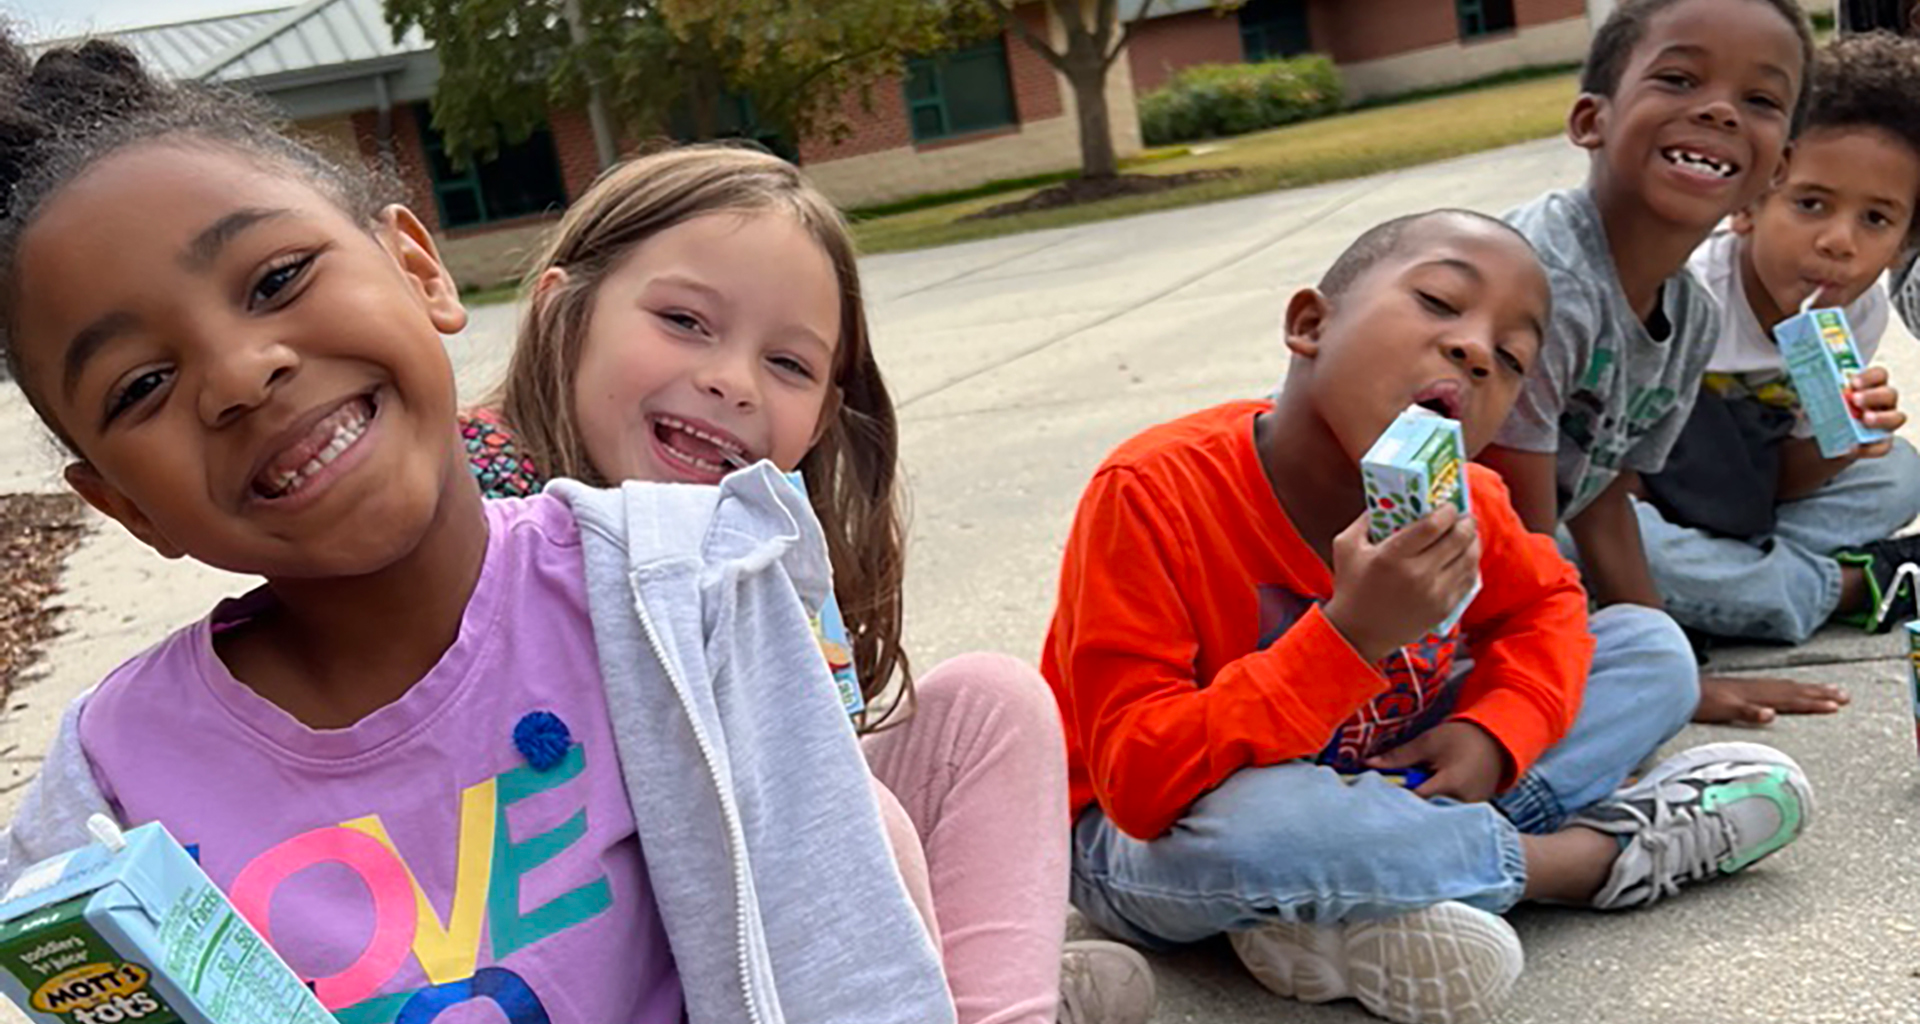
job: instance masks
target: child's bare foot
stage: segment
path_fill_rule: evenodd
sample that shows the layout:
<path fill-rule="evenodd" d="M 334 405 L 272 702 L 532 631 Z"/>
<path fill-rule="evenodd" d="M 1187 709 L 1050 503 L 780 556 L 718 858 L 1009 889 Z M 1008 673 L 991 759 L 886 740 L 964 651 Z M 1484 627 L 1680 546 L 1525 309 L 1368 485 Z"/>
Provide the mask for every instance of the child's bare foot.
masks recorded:
<path fill-rule="evenodd" d="M 1831 714 L 1850 702 L 1850 697 L 1840 688 L 1824 684 L 1803 683 L 1783 678 L 1751 677 L 1701 676 L 1701 698 L 1693 718 L 1694 722 L 1709 723 L 1763 725 L 1771 722 L 1777 714 Z"/>

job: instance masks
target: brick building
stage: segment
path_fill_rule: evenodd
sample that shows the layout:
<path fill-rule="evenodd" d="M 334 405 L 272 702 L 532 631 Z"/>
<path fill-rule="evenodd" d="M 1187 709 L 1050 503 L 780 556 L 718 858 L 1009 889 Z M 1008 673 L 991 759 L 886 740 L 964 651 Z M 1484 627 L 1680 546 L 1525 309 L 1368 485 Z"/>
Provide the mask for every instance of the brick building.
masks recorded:
<path fill-rule="evenodd" d="M 273 100 L 305 133 L 342 154 L 391 161 L 410 192 L 410 205 L 438 235 L 443 256 L 462 283 L 494 283 L 515 277 L 560 209 L 591 184 L 598 170 L 590 124 L 583 110 L 553 109 L 544 128 L 485 163 L 459 170 L 447 159 L 427 109 L 440 69 L 430 44 L 415 32 L 395 40 L 386 26 L 381 0 L 310 0 L 297 6 L 112 33 L 168 75 L 246 88 Z M 871 108 L 853 94 L 842 101 L 852 132 L 842 139 L 802 138 L 788 146 L 822 189 L 846 207 L 1073 167 L 1080 160 L 1072 91 L 1025 43 L 1005 33 L 963 50 L 910 61 L 903 75 L 870 88 Z M 1108 86 L 1116 148 L 1124 156 L 1140 149 L 1133 88 L 1124 66 L 1118 66 Z M 1022 11 L 1031 28 L 1058 35 L 1043 4 Z"/>
<path fill-rule="evenodd" d="M 1155 0 L 1147 20 L 1136 28 L 1127 58 L 1135 87 L 1143 92 L 1159 87 L 1177 70 L 1198 63 L 1230 63 L 1317 52 L 1329 55 L 1339 67 L 1350 98 L 1386 95 L 1459 82 L 1522 67 L 1579 62 L 1589 40 L 1589 0 L 1250 0 L 1232 12 L 1217 13 L 1209 0 Z M 1598 0 L 1592 6 L 1610 9 L 1612 4 Z"/>
<path fill-rule="evenodd" d="M 306 132 L 346 155 L 388 160 L 403 176 L 413 207 L 438 234 L 446 260 L 464 283 L 493 283 L 514 277 L 558 211 L 592 182 L 598 167 L 588 119 L 581 110 L 552 110 L 545 128 L 476 167 L 454 168 L 431 125 L 427 106 L 440 72 L 432 47 L 417 32 L 395 40 L 385 24 L 382 0 L 308 0 L 293 6 L 114 33 L 167 74 L 250 89 L 273 100 Z M 1605 9 L 1610 0 L 1249 0 L 1232 12 L 1217 13 L 1212 0 L 1155 0 L 1123 60 L 1116 62 L 1107 90 L 1116 150 L 1124 157 L 1141 148 L 1134 97 L 1194 63 L 1243 61 L 1313 51 L 1329 53 L 1340 66 L 1351 96 L 1362 97 L 1437 85 L 1525 66 L 1579 60 L 1588 39 L 1588 6 Z M 1028 45 L 1008 32 L 960 50 L 909 61 L 903 74 L 841 104 L 851 131 L 843 138 L 801 138 L 786 146 L 823 190 L 844 206 L 857 206 L 1074 167 L 1080 160 L 1073 92 Z M 1029 26 L 1057 40 L 1063 35 L 1048 5 L 1034 2 L 1020 9 Z"/>

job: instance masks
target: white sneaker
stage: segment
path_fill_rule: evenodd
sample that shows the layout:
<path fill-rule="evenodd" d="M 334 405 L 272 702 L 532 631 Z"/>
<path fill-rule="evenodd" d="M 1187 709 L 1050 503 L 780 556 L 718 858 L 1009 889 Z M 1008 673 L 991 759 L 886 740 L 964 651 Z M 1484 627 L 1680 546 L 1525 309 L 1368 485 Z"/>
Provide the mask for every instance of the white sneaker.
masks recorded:
<path fill-rule="evenodd" d="M 1230 935 L 1231 945 L 1257 981 L 1277 994 L 1313 1004 L 1352 997 L 1375 1015 L 1404 1024 L 1469 1024 L 1490 1019 L 1522 972 L 1525 957 L 1516 933 L 1503 918 L 1456 902 L 1445 902 L 1391 919 L 1330 925 L 1277 923 Z"/>
<path fill-rule="evenodd" d="M 1099 940 L 1077 940 L 1064 943 L 1061 960 L 1061 982 L 1057 1018 L 1058 1024 L 1145 1024 L 1151 1018 L 1156 1000 L 1155 984 L 1151 969 L 1144 957 L 1134 949 L 1115 942 Z"/>

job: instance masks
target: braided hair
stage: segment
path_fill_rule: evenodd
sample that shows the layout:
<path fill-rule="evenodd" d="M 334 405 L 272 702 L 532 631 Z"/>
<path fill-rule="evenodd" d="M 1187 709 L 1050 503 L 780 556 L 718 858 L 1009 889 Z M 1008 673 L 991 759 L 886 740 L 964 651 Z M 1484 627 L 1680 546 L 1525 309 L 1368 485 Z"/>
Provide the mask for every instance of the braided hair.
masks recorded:
<path fill-rule="evenodd" d="M 49 48 L 35 58 L 11 32 L 0 31 L 0 349 L 8 370 L 48 425 L 60 429 L 29 387 L 12 338 L 17 314 L 18 250 L 21 239 L 52 196 L 104 158 L 129 146 L 157 142 L 218 147 L 304 178 L 355 219 L 369 225 L 394 191 L 390 177 L 363 166 L 344 166 L 285 133 L 285 120 L 259 99 L 220 87 L 166 81 L 147 70 L 133 51 L 118 42 L 97 39 Z"/>

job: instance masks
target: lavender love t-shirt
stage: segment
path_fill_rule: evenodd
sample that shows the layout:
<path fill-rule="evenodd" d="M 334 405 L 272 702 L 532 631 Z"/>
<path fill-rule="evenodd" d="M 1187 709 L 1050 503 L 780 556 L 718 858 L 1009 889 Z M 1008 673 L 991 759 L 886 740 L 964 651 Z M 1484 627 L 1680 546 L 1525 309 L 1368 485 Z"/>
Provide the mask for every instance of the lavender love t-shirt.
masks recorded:
<path fill-rule="evenodd" d="M 580 537 L 570 513 L 552 498 L 488 502 L 490 540 L 480 578 L 452 648 L 402 698 L 343 730 L 311 730 L 236 680 L 216 655 L 212 638 L 272 600 L 263 590 L 228 603 L 115 671 L 91 698 L 80 723 L 80 738 L 103 789 L 130 825 L 158 820 L 195 852 L 205 870 L 345 1024 L 465 1024 L 478 1021 L 673 1024 L 684 1017 L 679 982 L 650 887 L 615 752 L 586 604 Z"/>

